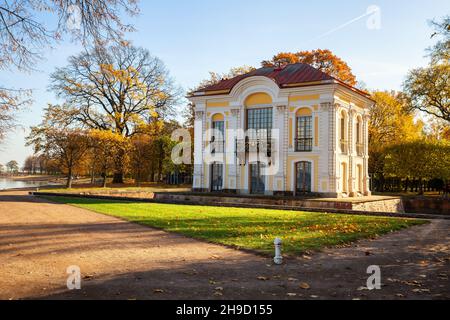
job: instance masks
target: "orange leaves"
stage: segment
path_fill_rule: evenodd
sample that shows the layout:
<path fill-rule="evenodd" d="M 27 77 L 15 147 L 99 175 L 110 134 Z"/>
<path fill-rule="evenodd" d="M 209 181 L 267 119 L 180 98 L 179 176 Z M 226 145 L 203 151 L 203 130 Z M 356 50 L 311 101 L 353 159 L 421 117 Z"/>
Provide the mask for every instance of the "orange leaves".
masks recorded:
<path fill-rule="evenodd" d="M 263 67 L 275 67 L 281 65 L 296 63 L 301 63 L 308 64 L 348 84 L 354 87 L 357 83 L 356 78 L 348 64 L 340 58 L 335 55 L 328 49 L 316 49 L 318 50 L 306 51 L 302 51 L 294 53 L 290 52 L 281 52 L 276 55 L 270 60 L 261 62 Z"/>

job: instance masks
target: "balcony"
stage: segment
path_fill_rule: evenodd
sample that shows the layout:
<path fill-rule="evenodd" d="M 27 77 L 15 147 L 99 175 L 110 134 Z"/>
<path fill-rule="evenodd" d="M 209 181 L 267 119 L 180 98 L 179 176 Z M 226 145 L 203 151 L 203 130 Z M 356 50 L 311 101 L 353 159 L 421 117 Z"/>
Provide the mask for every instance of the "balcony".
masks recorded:
<path fill-rule="evenodd" d="M 264 138 L 259 138 L 255 139 L 247 137 L 244 139 L 236 139 L 236 156 L 239 161 L 241 165 L 245 165 L 247 162 L 247 155 L 250 153 L 254 153 L 263 154 L 269 158 L 273 157 L 272 156 L 272 150 L 274 142 L 270 137 Z"/>
<path fill-rule="evenodd" d="M 340 150 L 342 154 L 348 154 L 348 141 L 346 140 L 341 139 L 340 142 Z"/>
<path fill-rule="evenodd" d="M 357 143 L 356 146 L 357 155 L 361 157 L 364 156 L 364 145 L 360 143 Z"/>
<path fill-rule="evenodd" d="M 223 141 L 216 141 L 213 139 L 214 140 L 210 141 L 211 154 L 222 153 L 226 152 L 225 151 L 225 142 Z"/>
<path fill-rule="evenodd" d="M 313 138 L 296 138 L 295 141 L 295 151 L 298 152 L 311 152 L 313 148 Z"/>

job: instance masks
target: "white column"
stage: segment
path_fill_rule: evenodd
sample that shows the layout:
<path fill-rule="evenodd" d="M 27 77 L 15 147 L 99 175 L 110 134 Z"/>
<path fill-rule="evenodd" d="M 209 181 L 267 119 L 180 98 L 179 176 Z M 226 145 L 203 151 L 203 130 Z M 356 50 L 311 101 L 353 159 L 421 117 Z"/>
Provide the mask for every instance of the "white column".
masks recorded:
<path fill-rule="evenodd" d="M 337 133 L 336 118 L 338 105 L 331 103 L 322 103 L 321 106 L 322 109 L 328 109 L 328 127 L 329 131 L 328 140 L 328 162 L 329 186 L 329 192 L 333 195 L 337 195 L 337 139 L 338 135 Z"/>
<path fill-rule="evenodd" d="M 241 120 L 241 109 L 236 109 L 238 108 L 230 110 L 235 120 L 236 136 L 236 137 L 238 141 L 242 138 L 240 134 L 240 130 L 242 129 Z M 236 191 L 239 193 L 243 188 L 243 186 L 241 186 L 241 169 L 240 162 L 236 153 L 235 164 L 235 173 L 236 187 Z"/>
<path fill-rule="evenodd" d="M 203 167 L 204 163 L 204 139 L 203 135 L 204 131 L 203 129 L 205 124 L 204 117 L 205 111 L 195 111 L 194 132 L 194 181 L 193 188 L 197 190 L 202 190 L 204 183 L 204 171 Z"/>
<path fill-rule="evenodd" d="M 278 169 L 278 171 L 275 176 L 274 183 L 274 191 L 281 192 L 286 192 L 286 167 L 288 144 L 288 116 L 287 111 L 288 109 L 286 105 L 281 105 L 276 107 L 276 120 L 274 128 L 279 128 L 279 135 L 276 144 L 276 158 Z M 280 180 L 281 182 L 281 190 L 278 186 Z"/>
<path fill-rule="evenodd" d="M 351 109 L 349 111 L 349 119 L 348 124 L 349 128 L 348 133 L 348 154 L 349 158 L 348 165 L 348 185 L 349 193 L 350 197 L 353 197 L 357 194 L 354 192 L 354 188 L 355 180 L 353 167 L 354 163 L 354 132 L 353 128 L 354 122 L 354 118 L 356 111 L 357 110 Z"/>
<path fill-rule="evenodd" d="M 368 170 L 369 152 L 369 133 L 368 131 L 370 116 L 367 114 L 363 116 L 363 141 L 364 159 L 363 164 L 364 176 L 363 181 L 364 195 L 367 196 L 371 196 L 370 183 L 370 179 Z"/>

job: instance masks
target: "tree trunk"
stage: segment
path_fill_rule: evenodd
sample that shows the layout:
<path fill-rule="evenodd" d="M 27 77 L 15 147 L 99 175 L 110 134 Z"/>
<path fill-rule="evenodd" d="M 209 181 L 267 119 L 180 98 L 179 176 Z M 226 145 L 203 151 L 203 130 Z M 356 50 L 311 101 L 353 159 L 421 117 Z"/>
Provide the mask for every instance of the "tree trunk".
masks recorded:
<path fill-rule="evenodd" d="M 113 184 L 124 184 L 124 161 L 125 155 L 123 150 L 120 150 L 116 156 L 115 163 L 114 161 L 115 167 L 115 171 L 113 177 Z"/>
<path fill-rule="evenodd" d="M 422 179 L 423 178 L 419 179 L 419 195 L 423 195 L 424 193 L 423 183 Z"/>
<path fill-rule="evenodd" d="M 107 187 L 107 174 L 105 173 L 104 172 L 103 177 L 102 187 L 105 188 Z"/>
<path fill-rule="evenodd" d="M 72 187 L 72 169 L 73 168 L 69 167 L 68 174 L 67 183 L 66 185 L 67 189 L 71 189 Z"/>

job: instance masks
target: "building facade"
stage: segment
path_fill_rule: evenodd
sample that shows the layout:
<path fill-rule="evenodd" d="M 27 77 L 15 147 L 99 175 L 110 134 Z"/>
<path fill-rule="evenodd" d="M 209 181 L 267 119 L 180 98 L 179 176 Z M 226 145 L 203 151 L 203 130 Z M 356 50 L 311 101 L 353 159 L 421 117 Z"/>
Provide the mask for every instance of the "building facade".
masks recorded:
<path fill-rule="evenodd" d="M 189 98 L 195 107 L 194 150 L 194 168 L 193 191 L 267 195 L 316 195 L 335 198 L 370 196 L 368 169 L 368 110 L 374 103 L 366 94 L 305 64 L 292 64 L 281 68 L 263 68 L 235 78 L 223 80 L 219 83 L 192 93 Z"/>

